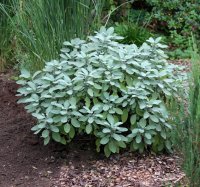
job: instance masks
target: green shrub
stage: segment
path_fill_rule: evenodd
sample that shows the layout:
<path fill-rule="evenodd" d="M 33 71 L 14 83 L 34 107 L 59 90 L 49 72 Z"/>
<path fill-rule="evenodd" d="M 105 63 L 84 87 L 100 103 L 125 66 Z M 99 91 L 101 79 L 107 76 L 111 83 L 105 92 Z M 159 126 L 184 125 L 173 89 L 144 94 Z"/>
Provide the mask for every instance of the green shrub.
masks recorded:
<path fill-rule="evenodd" d="M 169 40 L 171 40 L 170 42 L 175 49 L 172 49 L 172 51 L 169 55 L 173 58 L 190 58 L 190 55 L 191 51 L 189 47 L 188 38 L 190 38 L 191 34 L 191 32 L 195 33 L 196 36 L 199 41 L 200 37 L 200 2 L 199 0 L 173 0 L 175 1 L 168 0 L 164 1 L 160 0 L 146 0 L 146 2 L 150 4 L 153 7 L 152 12 L 152 20 L 156 21 L 159 28 L 157 28 L 166 32 L 166 34 L 170 35 Z"/>
<path fill-rule="evenodd" d="M 123 38 L 116 35 L 112 27 L 106 30 L 103 26 L 94 36 L 90 36 L 87 40 L 74 39 L 69 42 L 64 42 L 65 47 L 61 51 L 61 60 L 54 60 L 46 63 L 45 68 L 41 71 L 36 72 L 33 76 L 26 70 L 22 70 L 21 79 L 17 83 L 23 86 L 18 90 L 20 96 L 24 96 L 18 101 L 21 103 L 26 103 L 26 108 L 39 122 L 32 129 L 36 134 L 41 133 L 45 144 L 48 144 L 51 138 L 56 141 L 64 144 L 74 138 L 77 133 L 85 133 L 93 135 L 96 139 L 97 152 L 103 146 L 106 157 L 113 153 L 118 153 L 120 149 L 129 146 L 131 150 L 139 150 L 140 152 L 150 148 L 155 152 L 165 150 L 171 151 L 171 145 L 169 133 L 171 130 L 171 126 L 168 122 L 168 113 L 165 107 L 164 100 L 168 97 L 177 92 L 179 85 L 180 78 L 172 72 L 176 66 L 168 64 L 166 60 L 166 56 L 162 50 L 166 46 L 159 43 L 160 37 L 155 40 L 151 38 L 139 48 L 135 45 L 126 45 L 116 42 Z"/>
<path fill-rule="evenodd" d="M 191 35 L 191 32 L 193 32 L 198 40 L 200 40 L 200 8 L 199 10 L 200 4 L 200 0 L 164 0 L 166 1 L 160 0 L 137 0 L 133 2 L 133 8 L 134 10 L 132 14 L 136 14 L 139 9 L 143 14 L 141 22 L 150 18 L 150 26 L 154 31 L 159 32 L 164 35 L 168 37 L 168 42 L 172 48 L 171 52 L 169 54 L 170 57 L 175 58 L 190 58 L 189 49 L 188 39 Z M 132 19 L 138 20 L 132 16 Z"/>
<path fill-rule="evenodd" d="M 153 12 L 152 18 L 163 23 L 167 27 L 163 27 L 163 29 L 169 29 L 169 31 L 173 31 L 176 30 L 179 34 L 181 33 L 182 35 L 189 36 L 191 35 L 191 31 L 195 32 L 199 32 L 200 15 L 200 11 L 199 7 L 200 5 L 200 1 L 198 0 L 173 0 L 175 1 L 167 0 L 166 1 L 160 0 L 146 0 L 147 3 L 151 6 L 152 6 L 152 14 Z"/>

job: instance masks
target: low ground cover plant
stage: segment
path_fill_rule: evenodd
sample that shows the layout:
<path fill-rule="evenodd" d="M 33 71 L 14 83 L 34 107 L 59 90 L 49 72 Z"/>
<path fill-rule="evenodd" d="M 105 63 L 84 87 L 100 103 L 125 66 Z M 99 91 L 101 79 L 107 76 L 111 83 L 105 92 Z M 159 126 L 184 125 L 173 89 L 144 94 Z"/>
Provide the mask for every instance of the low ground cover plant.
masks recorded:
<path fill-rule="evenodd" d="M 159 43 L 161 38 L 154 39 L 150 38 L 139 48 L 134 44 L 129 45 L 116 42 L 123 38 L 115 34 L 112 27 L 108 29 L 103 27 L 93 36 L 89 36 L 87 40 L 75 39 L 63 43 L 65 47 L 61 50 L 60 59 L 47 62 L 43 70 L 37 72 L 32 75 L 27 70 L 22 70 L 20 78 L 17 83 L 22 86 L 17 90 L 22 97 L 18 102 L 26 104 L 25 108 L 36 118 L 38 122 L 32 129 L 37 135 L 39 132 L 44 139 L 44 144 L 48 144 L 51 139 L 57 142 L 64 144 L 68 143 L 79 133 L 84 133 L 93 135 L 96 139 L 97 152 L 103 149 L 106 156 L 108 156 L 112 153 L 119 153 L 120 149 L 128 147 L 132 150 L 142 152 L 147 149 L 157 152 L 165 150 L 171 151 L 171 146 L 170 133 L 172 126 L 169 122 L 169 118 L 165 103 L 167 97 L 175 96 L 180 86 L 181 78 L 176 70 L 177 66 L 167 63 L 167 57 L 163 51 L 166 46 Z"/>

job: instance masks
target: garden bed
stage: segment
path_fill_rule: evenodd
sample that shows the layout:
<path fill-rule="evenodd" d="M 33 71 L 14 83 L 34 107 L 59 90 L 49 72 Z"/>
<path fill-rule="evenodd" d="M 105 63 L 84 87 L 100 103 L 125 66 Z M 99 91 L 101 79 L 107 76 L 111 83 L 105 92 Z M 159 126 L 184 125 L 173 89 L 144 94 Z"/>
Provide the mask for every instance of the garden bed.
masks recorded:
<path fill-rule="evenodd" d="M 15 95 L 18 87 L 13 80 L 9 80 L 10 74 L 0 74 L 0 129 L 0 186 L 5 187 L 15 186 L 26 187 L 45 187 L 56 186 L 61 187 L 78 186 L 137 186 L 161 186 L 168 183 L 172 184 L 183 180 L 184 174 L 180 169 L 180 165 L 181 159 L 176 155 L 162 155 L 158 156 L 148 155 L 138 155 L 131 153 L 124 153 L 118 156 L 113 156 L 108 159 L 101 155 L 97 155 L 94 150 L 83 141 L 76 140 L 69 145 L 71 146 L 62 146 L 51 142 L 48 146 L 43 146 L 43 142 L 35 135 L 30 130 L 34 123 L 34 120 L 27 114 L 23 108 L 23 106 L 16 103 L 17 99 Z"/>

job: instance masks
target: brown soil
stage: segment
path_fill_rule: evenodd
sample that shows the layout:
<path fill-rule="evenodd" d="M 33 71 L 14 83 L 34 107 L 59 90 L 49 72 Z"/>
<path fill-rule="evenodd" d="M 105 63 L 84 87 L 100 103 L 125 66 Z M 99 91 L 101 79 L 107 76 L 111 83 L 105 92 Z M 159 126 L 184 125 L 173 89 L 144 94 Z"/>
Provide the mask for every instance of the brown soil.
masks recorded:
<path fill-rule="evenodd" d="M 3 187 L 19 186 L 22 187 L 46 187 L 51 186 L 51 180 L 52 176 L 56 177 L 57 171 L 63 160 L 60 157 L 60 147 L 57 145 L 51 144 L 48 146 L 42 146 L 42 142 L 39 141 L 37 137 L 30 130 L 31 126 L 33 126 L 34 120 L 27 114 L 23 108 L 23 106 L 16 103 L 17 97 L 15 96 L 16 92 L 17 86 L 14 81 L 8 80 L 5 75 L 1 75 L 0 78 L 0 186 Z"/>
<path fill-rule="evenodd" d="M 73 142 L 68 146 L 63 146 L 51 142 L 48 146 L 43 146 L 42 140 L 31 132 L 31 128 L 35 122 L 31 116 L 27 114 L 22 105 L 17 104 L 16 91 L 18 87 L 13 80 L 9 80 L 10 74 L 0 74 L 0 187 L 75 187 L 88 186 L 95 187 L 100 186 L 105 187 L 116 186 L 120 187 L 127 186 L 149 186 L 160 186 L 167 181 L 171 183 L 179 181 L 185 175 L 181 172 L 180 167 L 177 163 L 178 157 L 174 156 L 167 156 L 163 155 L 159 156 L 137 156 L 131 153 L 126 153 L 119 155 L 112 156 L 111 158 L 107 159 L 101 155 L 97 155 L 91 145 L 89 147 L 87 141 L 81 140 L 80 139 Z"/>

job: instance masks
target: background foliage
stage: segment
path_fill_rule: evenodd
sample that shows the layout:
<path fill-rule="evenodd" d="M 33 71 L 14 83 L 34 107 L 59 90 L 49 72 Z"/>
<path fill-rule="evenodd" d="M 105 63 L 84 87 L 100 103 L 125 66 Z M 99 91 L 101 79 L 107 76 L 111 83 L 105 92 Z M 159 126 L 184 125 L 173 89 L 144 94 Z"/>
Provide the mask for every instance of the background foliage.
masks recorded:
<path fill-rule="evenodd" d="M 58 56 L 60 48 L 61 48 L 63 41 L 76 37 L 84 38 L 88 33 L 98 25 L 102 8 L 105 1 L 95 1 L 79 0 L 75 1 L 71 0 L 67 1 L 63 0 L 53 1 L 55 0 L 10 0 L 10 6 L 6 6 L 6 3 L 1 3 L 1 12 L 9 23 L 12 29 L 14 34 L 12 37 L 16 38 L 15 55 L 17 60 L 24 66 L 32 71 L 38 70 L 44 67 L 45 62 Z M 5 29 L 2 33 L 7 33 Z"/>
<path fill-rule="evenodd" d="M 200 1 L 196 0 L 173 0 L 175 1 L 168 0 L 164 1 L 160 0 L 147 0 L 143 1 L 136 1 L 136 5 L 141 3 L 145 4 L 139 6 L 141 11 L 143 11 L 146 16 L 143 18 L 148 19 L 150 16 L 151 18 L 150 24 L 152 29 L 156 31 L 162 33 L 167 36 L 167 43 L 171 43 L 172 52 L 169 53 L 171 57 L 176 58 L 190 58 L 190 54 L 191 50 L 189 47 L 188 39 L 191 35 L 191 32 L 195 33 L 197 40 L 199 40 L 200 32 Z M 138 7 L 135 7 L 133 2 L 133 9 Z"/>

